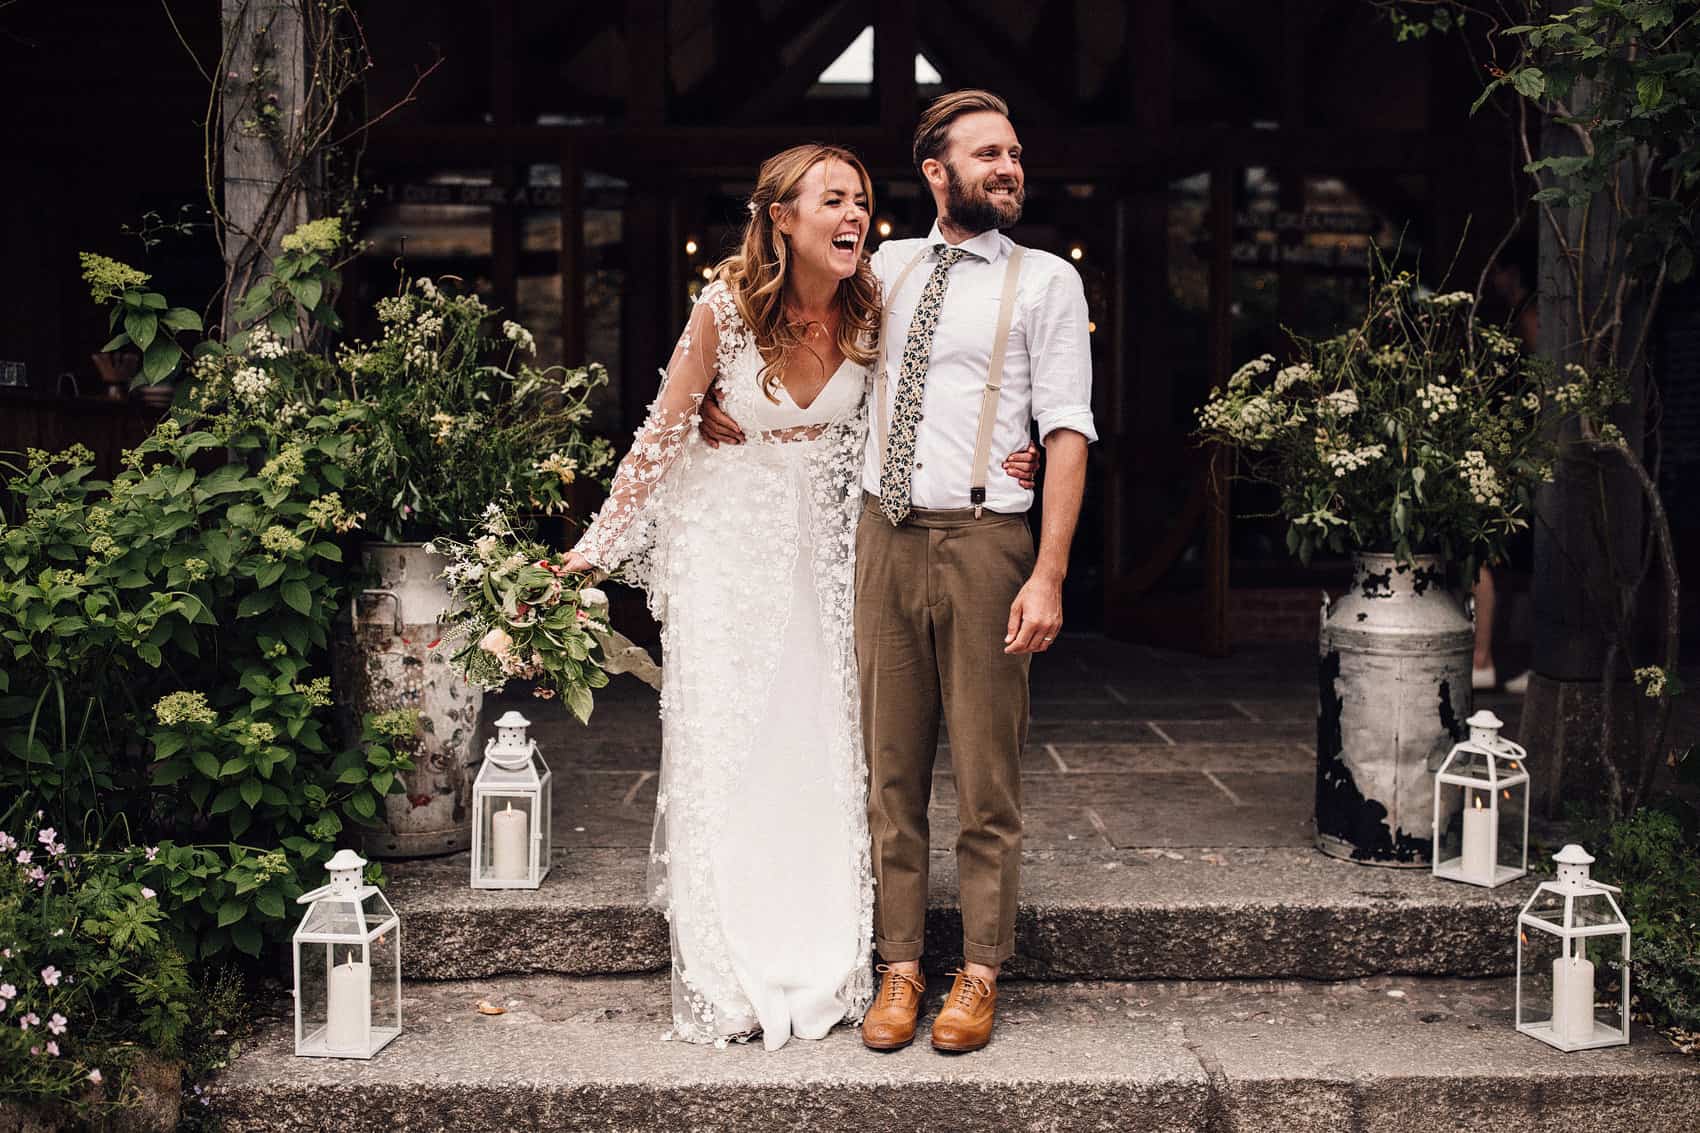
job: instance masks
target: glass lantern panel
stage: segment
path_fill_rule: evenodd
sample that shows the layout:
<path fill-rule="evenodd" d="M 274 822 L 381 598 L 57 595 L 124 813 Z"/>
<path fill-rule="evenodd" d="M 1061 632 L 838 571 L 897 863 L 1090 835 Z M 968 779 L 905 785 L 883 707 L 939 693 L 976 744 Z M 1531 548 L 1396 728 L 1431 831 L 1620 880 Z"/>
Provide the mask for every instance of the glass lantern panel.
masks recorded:
<path fill-rule="evenodd" d="M 381 891 L 375 891 L 363 899 L 362 903 L 366 921 L 366 929 L 368 934 L 382 930 L 386 922 L 395 919 L 395 914 Z"/>
<path fill-rule="evenodd" d="M 1517 978 L 1518 1012 L 1516 1022 L 1519 1027 L 1550 1024 L 1553 1014 L 1553 989 L 1554 963 L 1560 956 L 1564 945 L 1561 937 L 1519 925 L 1521 945 Z"/>
<path fill-rule="evenodd" d="M 480 797 L 480 841 L 481 845 L 480 878 L 489 881 L 525 882 L 530 879 L 531 844 L 539 807 L 536 795 L 497 795 L 482 793 Z"/>
<path fill-rule="evenodd" d="M 371 975 L 372 1024 L 375 1034 L 375 1044 L 389 1037 L 385 1032 L 399 1032 L 401 1024 L 399 973 L 400 969 L 400 933 L 398 925 L 380 933 L 372 942 L 368 950 Z"/>
<path fill-rule="evenodd" d="M 350 899 L 321 898 L 311 904 L 298 932 L 305 935 L 335 935 L 357 940 L 363 936 L 365 929 L 360 918 L 360 902 Z"/>
<path fill-rule="evenodd" d="M 1456 753 L 1452 763 L 1447 769 L 1447 773 L 1465 776 L 1487 782 L 1490 778 L 1490 758 L 1481 752 L 1466 750 Z"/>
<path fill-rule="evenodd" d="M 298 1038 L 302 1054 L 326 1054 L 364 1057 L 370 1050 L 371 971 L 363 945 L 357 943 L 301 942 L 297 952 L 297 986 Z"/>
<path fill-rule="evenodd" d="M 1497 861 L 1501 868 L 1513 868 L 1521 871 L 1527 869 L 1527 838 L 1528 784 L 1524 782 L 1508 787 L 1498 787 L 1499 820 Z"/>
<path fill-rule="evenodd" d="M 1444 876 L 1477 884 L 1496 884 L 1502 867 L 1521 865 L 1521 852 L 1507 853 L 1505 835 L 1508 824 L 1515 822 L 1520 833 L 1521 816 L 1510 815 L 1502 809 L 1496 814 L 1492 806 L 1493 792 L 1485 786 L 1471 787 L 1442 782 L 1438 786 L 1439 816 L 1437 861 L 1438 871 Z"/>
<path fill-rule="evenodd" d="M 540 799 L 542 839 L 540 849 L 540 867 L 545 870 L 549 867 L 552 857 L 552 807 L 551 776 L 545 774 Z"/>
<path fill-rule="evenodd" d="M 513 769 L 504 767 L 492 760 L 485 759 L 477 779 L 477 785 L 487 789 L 502 790 L 522 789 L 536 787 L 539 778 L 534 761 Z"/>
<path fill-rule="evenodd" d="M 1586 968 L 1579 962 L 1576 967 L 1592 975 L 1592 991 L 1586 997 L 1592 1001 L 1588 1014 L 1593 1024 L 1592 1042 L 1610 1040 L 1625 1024 L 1622 1014 L 1623 968 L 1623 937 L 1614 933 L 1580 938 L 1573 943 L 1573 954 L 1578 961 L 1586 961 Z M 1577 993 L 1578 1000 L 1583 999 L 1583 993 Z"/>
<path fill-rule="evenodd" d="M 1533 898 L 1524 915 L 1531 917 L 1552 925 L 1555 932 L 1564 928 L 1564 916 L 1565 900 L 1562 894 L 1543 888 Z M 1551 934 L 1531 932 L 1527 934 L 1532 938 L 1537 935 L 1545 936 Z"/>
<path fill-rule="evenodd" d="M 1597 892 L 1576 897 L 1573 909 L 1574 925 L 1579 928 L 1622 924 L 1621 920 L 1606 894 Z"/>
<path fill-rule="evenodd" d="M 316 1045 L 322 1045 L 328 1013 L 327 1002 L 327 977 L 331 944 L 316 942 L 297 942 L 295 955 L 296 977 L 297 1044 L 303 1049 L 309 1049 Z"/>

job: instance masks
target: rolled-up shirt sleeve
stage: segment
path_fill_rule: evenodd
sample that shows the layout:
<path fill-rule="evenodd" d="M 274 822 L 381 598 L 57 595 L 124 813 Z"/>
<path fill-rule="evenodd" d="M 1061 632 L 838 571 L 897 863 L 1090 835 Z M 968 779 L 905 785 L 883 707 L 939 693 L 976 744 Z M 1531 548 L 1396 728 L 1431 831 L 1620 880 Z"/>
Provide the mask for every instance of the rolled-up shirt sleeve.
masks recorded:
<path fill-rule="evenodd" d="M 1028 342 L 1031 370 L 1032 412 L 1042 440 L 1058 429 L 1067 429 L 1083 434 L 1089 443 L 1098 440 L 1091 409 L 1091 356 L 1088 309 L 1082 281 L 1073 266 L 1063 263 L 1045 282 L 1034 304 Z"/>

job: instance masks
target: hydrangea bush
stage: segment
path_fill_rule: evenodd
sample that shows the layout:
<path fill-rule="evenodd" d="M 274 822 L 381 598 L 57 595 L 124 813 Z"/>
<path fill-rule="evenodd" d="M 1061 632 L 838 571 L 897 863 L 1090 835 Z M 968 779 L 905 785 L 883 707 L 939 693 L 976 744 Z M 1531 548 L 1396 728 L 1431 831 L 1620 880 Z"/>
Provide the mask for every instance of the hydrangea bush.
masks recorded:
<path fill-rule="evenodd" d="M 562 511 L 575 479 L 599 475 L 612 461 L 607 440 L 585 436 L 590 394 L 608 380 L 603 366 L 538 368 L 532 361 L 536 345 L 531 332 L 512 320 L 500 322 L 477 295 L 456 293 L 452 281 L 418 278 L 376 304 L 382 333 L 377 339 L 346 342 L 336 348 L 333 362 L 277 378 L 288 362 L 267 356 L 243 358 L 235 354 L 204 362 L 203 371 L 230 384 L 235 394 L 259 412 L 307 415 L 328 402 L 347 412 L 350 443 L 341 463 L 348 475 L 347 507 L 364 515 L 363 529 L 372 537 L 406 541 L 473 530 L 488 502 L 509 497 L 538 512 Z"/>
<path fill-rule="evenodd" d="M 1511 536 L 1528 525 L 1534 489 L 1551 477 L 1557 455 L 1553 419 L 1579 413 L 1597 417 L 1622 399 L 1621 385 L 1609 375 L 1590 375 L 1574 365 L 1561 371 L 1522 353 L 1512 337 L 1475 319 L 1475 302 L 1470 292 L 1421 293 L 1412 274 L 1403 271 L 1382 277 L 1360 325 L 1318 342 L 1295 337 L 1295 358 L 1284 366 L 1268 354 L 1244 364 L 1200 408 L 1198 436 L 1238 450 L 1251 477 L 1277 486 L 1290 550 L 1306 563 L 1317 550 L 1391 550 L 1403 563 L 1422 553 L 1437 553 L 1474 573 L 1474 562 L 1501 557 Z"/>

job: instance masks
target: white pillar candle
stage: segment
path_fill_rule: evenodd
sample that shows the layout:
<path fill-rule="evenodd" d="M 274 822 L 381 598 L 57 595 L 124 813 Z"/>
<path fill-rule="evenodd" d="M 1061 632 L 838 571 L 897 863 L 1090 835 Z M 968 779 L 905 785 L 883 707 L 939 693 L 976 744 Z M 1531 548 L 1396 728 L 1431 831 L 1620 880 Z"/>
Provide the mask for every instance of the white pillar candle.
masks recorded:
<path fill-rule="evenodd" d="M 1593 1005 L 1594 993 L 1594 964 L 1583 957 L 1573 955 L 1568 957 L 1560 956 L 1553 960 L 1553 1033 L 1559 1040 L 1575 1043 L 1585 1042 L 1592 1038 L 1594 1027 Z"/>
<path fill-rule="evenodd" d="M 1492 883 L 1495 877 L 1497 862 L 1496 832 L 1492 812 L 1482 804 L 1479 793 L 1472 792 L 1463 814 L 1462 872 L 1466 878 L 1486 884 Z"/>
<path fill-rule="evenodd" d="M 505 809 L 492 814 L 492 860 L 491 877 L 500 880 L 525 880 L 529 874 L 528 816 L 525 811 L 513 809 L 511 801 Z"/>
<path fill-rule="evenodd" d="M 335 1051 L 358 1051 L 363 1049 L 367 1041 L 367 1025 L 370 1007 L 370 969 L 368 964 L 352 959 L 332 966 L 327 989 L 328 1016 L 326 1034 L 326 1048 Z"/>

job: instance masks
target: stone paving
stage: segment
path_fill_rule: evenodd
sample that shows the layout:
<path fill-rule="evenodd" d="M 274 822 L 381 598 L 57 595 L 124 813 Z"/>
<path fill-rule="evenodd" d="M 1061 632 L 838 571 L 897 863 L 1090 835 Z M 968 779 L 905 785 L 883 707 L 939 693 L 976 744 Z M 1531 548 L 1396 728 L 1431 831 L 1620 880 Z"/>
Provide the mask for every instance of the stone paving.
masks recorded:
<path fill-rule="evenodd" d="M 1533 879 L 1488 890 L 1436 881 L 1426 871 L 1367 868 L 1325 857 L 1310 847 L 1315 671 L 1310 649 L 1263 646 L 1217 662 L 1077 636 L 1035 664 L 1033 730 L 1023 770 L 1028 832 L 1016 957 L 1002 982 L 999 1032 L 982 1053 L 942 1056 L 922 1042 L 890 1056 L 867 1052 L 848 1029 L 768 1055 L 756 1045 L 719 1051 L 659 1040 L 667 1027 L 667 924 L 644 904 L 644 875 L 661 737 L 654 693 L 623 677 L 605 692 L 588 729 L 550 703 L 504 695 L 486 704 L 487 719 L 512 706 L 527 712 L 557 778 L 554 870 L 539 891 L 469 889 L 467 855 L 391 865 L 390 897 L 403 917 L 404 1034 L 372 1062 L 292 1058 L 286 998 L 207 1094 L 228 1133 L 554 1129 L 653 1130 L 1169 1130 L 1193 1133 L 1478 1131 L 1672 1133 L 1698 1128 L 1700 1070 L 1659 1036 L 1638 1028 L 1631 1046 L 1565 1056 L 1515 1033 L 1511 1025 L 1513 916 Z M 950 964 L 955 940 L 954 795 L 947 745 L 935 775 L 929 971 Z M 1515 738 L 1519 701 L 1479 698 L 1508 722 Z M 928 998 L 934 1008 L 948 981 L 934 975 Z M 483 1016 L 479 999 L 506 1010 Z"/>
<path fill-rule="evenodd" d="M 1307 646 L 1247 646 L 1228 659 L 1212 660 L 1087 637 L 1064 637 L 1051 653 L 1034 660 L 1031 738 L 1022 764 L 1027 847 L 1029 851 L 1116 850 L 1310 846 L 1314 798 L 1315 652 Z M 589 727 L 581 727 L 558 706 L 516 694 L 493 699 L 486 716 L 516 706 L 538 725 L 534 730 L 556 775 L 556 845 L 565 848 L 647 847 L 659 765 L 660 733 L 655 692 L 621 676 L 601 696 Z M 938 759 L 930 817 L 934 853 L 949 852 L 958 833 L 947 737 Z M 1502 695 L 1479 700 L 1508 721 L 1513 738 L 1520 700 Z"/>
<path fill-rule="evenodd" d="M 1643 1031 L 1628 1048 L 1567 1057 L 1515 1033 L 1510 1024 L 1511 990 L 1504 980 L 1374 978 L 1326 984 L 1289 981 L 1012 983 L 1001 989 L 999 1031 L 989 1048 L 967 1056 L 939 1055 L 924 1040 L 892 1054 L 870 1052 L 844 1030 L 768 1053 L 757 1044 L 718 1050 L 659 1040 L 668 1027 L 665 976 L 621 978 L 540 977 L 410 985 L 403 999 L 407 1030 L 371 1063 L 291 1058 L 285 1028 L 269 1026 L 210 1092 L 227 1133 L 513 1130 L 853 1130 L 876 1133 L 1012 1130 L 1160 1130 L 1178 1133 L 1500 1133 L 1682 1133 L 1700 1106 L 1700 1073 L 1665 1041 Z M 936 980 L 926 1010 L 935 1012 L 945 984 Z M 478 1000 L 505 1008 L 505 1015 L 480 1015 Z"/>

